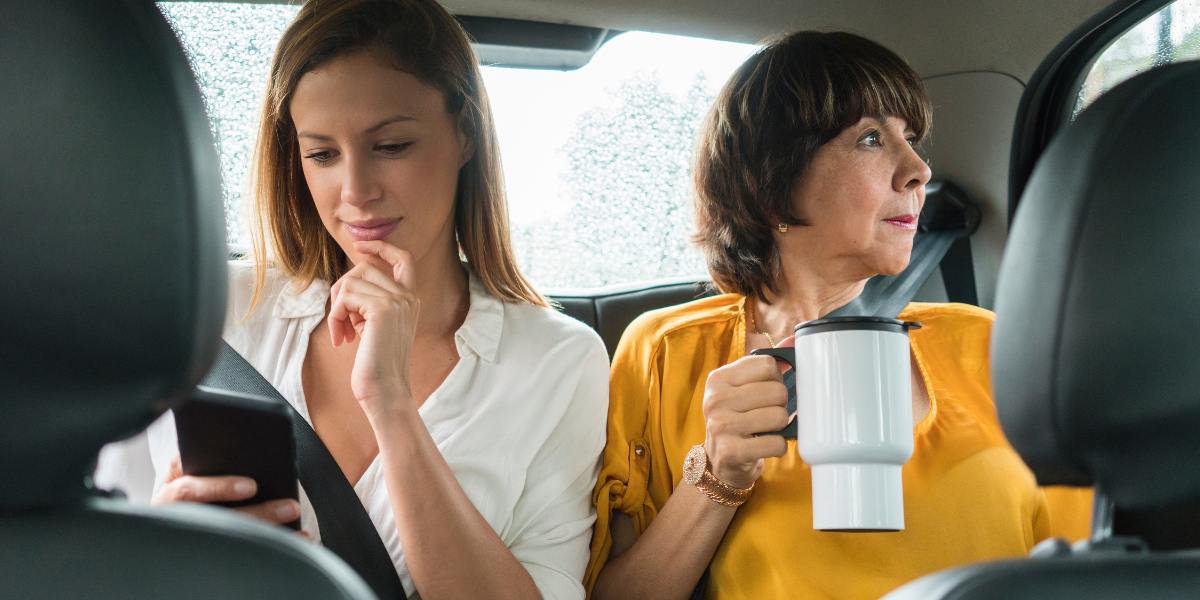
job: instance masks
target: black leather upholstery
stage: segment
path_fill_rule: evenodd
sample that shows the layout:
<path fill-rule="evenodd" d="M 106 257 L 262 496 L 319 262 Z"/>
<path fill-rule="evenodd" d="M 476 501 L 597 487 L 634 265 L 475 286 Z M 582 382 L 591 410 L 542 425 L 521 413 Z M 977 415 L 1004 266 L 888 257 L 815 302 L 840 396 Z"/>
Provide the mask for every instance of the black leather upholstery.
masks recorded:
<path fill-rule="evenodd" d="M 563 312 L 589 325 L 599 333 L 605 344 L 611 357 L 626 327 L 643 312 L 687 302 L 716 293 L 707 281 L 686 281 L 652 286 L 601 292 L 593 295 L 555 295 L 552 299 L 560 304 Z"/>
<path fill-rule="evenodd" d="M 1200 93 L 1200 63 L 1185 63 L 1142 75 L 1106 94 L 1053 142 L 1036 168 L 1016 216 L 999 277 L 993 345 L 993 381 L 999 413 L 1010 440 L 1043 483 L 1102 484 L 1117 506 L 1131 509 L 1160 506 L 1200 499 L 1200 377 L 1200 234 L 1200 155 L 1192 147 L 1200 135 L 1200 115 L 1194 108 Z"/>
<path fill-rule="evenodd" d="M 1092 554 L 1078 557 L 1035 559 L 965 566 L 920 579 L 886 596 L 885 600 L 1016 600 L 1070 599 L 1107 600 L 1194 598 L 1200 585 L 1200 557 L 1193 555 L 1164 556 L 1151 559 L 1123 555 Z"/>
<path fill-rule="evenodd" d="M 354 572 L 336 556 L 278 527 L 270 526 L 230 512 L 200 505 L 180 505 L 148 511 L 121 500 L 94 498 L 72 507 L 0 519 L 0 597 L 24 600 L 82 598 L 210 600 L 230 598 L 294 600 L 303 598 L 360 599 L 374 598 Z"/>
<path fill-rule="evenodd" d="M 58 0 L 6 3 L 0 23 L 0 95 L 5 99 L 0 122 L 6 141 L 0 145 L 0 180 L 4 184 L 0 268 L 5 284 L 0 310 L 10 316 L 0 340 L 0 435 L 7 447 L 0 455 L 0 480 L 21 485 L 4 485 L 0 494 L 0 510 L 76 500 L 101 444 L 143 429 L 164 407 L 146 398 L 171 401 L 199 377 L 215 349 L 223 318 L 225 281 L 219 173 L 203 109 L 186 64 L 164 62 L 163 57 L 184 60 L 165 25 L 149 3 L 137 9 Z"/>
<path fill-rule="evenodd" d="M 121 597 L 126 598 L 372 598 L 358 576 L 326 550 L 236 514 L 205 506 L 150 509 L 98 497 L 87 483 L 101 445 L 142 430 L 195 384 L 210 364 L 220 338 L 226 299 L 225 245 L 219 171 L 201 99 L 178 43 L 152 2 L 6 1 L 0 20 L 0 131 L 5 136 L 0 148 L 0 277 L 5 283 L 0 305 L 6 321 L 0 354 L 0 596 L 27 598 Z"/>
<path fill-rule="evenodd" d="M 1200 507 L 1200 368 L 1200 235 L 1200 156 L 1194 145 L 1200 137 L 1200 114 L 1194 109 L 1200 94 L 1200 61 L 1156 69 L 1127 81 L 1102 97 L 1049 145 L 1023 197 L 1009 238 L 998 285 L 992 352 L 992 378 L 998 411 L 1007 436 L 1043 483 L 1095 484 L 1115 504 L 1114 537 L 1108 539 L 1101 526 L 1095 540 L 1054 557 L 976 565 L 927 576 L 898 590 L 888 598 L 1194 598 L 1200 582 L 1200 554 L 1145 551 L 1200 546 L 1200 533 L 1195 528 Z M 1177 531 L 1162 544 L 1161 531 Z"/>

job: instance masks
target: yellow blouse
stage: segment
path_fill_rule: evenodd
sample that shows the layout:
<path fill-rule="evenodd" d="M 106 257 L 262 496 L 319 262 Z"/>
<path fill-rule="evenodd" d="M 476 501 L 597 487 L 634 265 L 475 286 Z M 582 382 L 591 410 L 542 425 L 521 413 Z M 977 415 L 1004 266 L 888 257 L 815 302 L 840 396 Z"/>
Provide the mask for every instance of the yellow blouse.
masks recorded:
<path fill-rule="evenodd" d="M 1091 507 L 1091 490 L 1055 490 L 1048 497 L 1002 435 L 990 393 L 988 350 L 993 314 L 968 305 L 913 303 L 901 313 L 900 319 L 922 322 L 923 328 L 910 332 L 912 352 L 925 379 L 931 405 L 929 413 L 915 428 L 914 454 L 903 470 L 906 530 L 896 533 L 829 533 L 812 530 L 810 473 L 790 440 L 786 456 L 769 460 L 750 500 L 739 509 L 711 563 L 709 597 L 725 599 L 800 598 L 875 598 L 919 576 L 967 562 L 1024 555 L 1039 541 L 1054 534 L 1073 539 L 1085 538 Z M 647 313 L 630 325 L 617 350 L 612 364 L 607 446 L 593 498 L 598 514 L 585 583 L 590 591 L 611 549 L 610 519 L 613 510 L 629 514 L 639 535 L 645 530 L 681 480 L 683 459 L 690 447 L 705 440 L 705 425 L 701 405 L 706 374 L 745 355 L 744 296 L 727 294 Z"/>

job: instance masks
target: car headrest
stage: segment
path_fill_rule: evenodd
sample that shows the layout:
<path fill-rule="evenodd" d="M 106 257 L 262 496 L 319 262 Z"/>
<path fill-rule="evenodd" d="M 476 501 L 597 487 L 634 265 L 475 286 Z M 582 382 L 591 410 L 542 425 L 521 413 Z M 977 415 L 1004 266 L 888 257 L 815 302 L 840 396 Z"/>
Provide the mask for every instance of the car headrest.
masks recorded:
<path fill-rule="evenodd" d="M 0 113 L 0 181 L 4 182 L 0 226 L 0 314 L 6 315 L 0 346 L 0 482 L 0 511 L 69 503 L 86 493 L 85 480 L 103 443 L 138 432 L 186 392 L 207 371 L 219 340 L 225 305 L 224 225 L 218 164 L 201 98 L 181 48 L 154 3 L 131 0 L 99 3 L 68 0 L 6 3 L 0 28 L 0 94 L 6 101 Z"/>
<path fill-rule="evenodd" d="M 992 349 L 992 379 L 998 412 L 1008 438 L 1043 484 L 1098 485 L 1118 506 L 1137 510 L 1200 500 L 1200 322 L 1200 156 L 1194 146 L 1200 135 L 1200 114 L 1195 107 L 1200 94 L 1200 62 L 1158 68 L 1125 82 L 1104 95 L 1052 141 L 1037 166 L 1019 205 L 1000 271 Z"/>
<path fill-rule="evenodd" d="M 717 291 L 707 280 L 682 280 L 671 282 L 665 282 L 642 287 L 615 287 L 589 294 L 559 294 L 551 297 L 564 313 L 590 326 L 599 333 L 611 358 L 625 330 L 632 321 L 645 312 L 684 303 L 712 295 Z"/>

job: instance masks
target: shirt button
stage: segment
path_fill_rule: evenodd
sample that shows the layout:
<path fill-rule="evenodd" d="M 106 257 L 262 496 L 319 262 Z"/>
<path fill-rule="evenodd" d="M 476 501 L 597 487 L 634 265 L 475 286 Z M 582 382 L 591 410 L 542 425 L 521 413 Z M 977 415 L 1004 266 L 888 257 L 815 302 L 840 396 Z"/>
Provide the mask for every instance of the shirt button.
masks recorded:
<path fill-rule="evenodd" d="M 644 456 L 645 452 L 645 447 L 640 444 L 635 445 L 634 451 L 636 456 L 640 457 Z"/>

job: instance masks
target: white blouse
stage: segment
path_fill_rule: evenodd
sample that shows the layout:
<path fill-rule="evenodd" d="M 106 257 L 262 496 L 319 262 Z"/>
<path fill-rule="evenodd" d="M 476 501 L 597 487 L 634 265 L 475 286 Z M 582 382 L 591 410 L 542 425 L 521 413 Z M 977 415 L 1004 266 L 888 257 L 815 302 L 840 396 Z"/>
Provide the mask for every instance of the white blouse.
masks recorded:
<path fill-rule="evenodd" d="M 604 443 L 608 398 L 608 358 L 600 337 L 585 325 L 548 307 L 505 303 L 489 294 L 473 273 L 469 281 L 470 305 L 466 319 L 454 336 L 460 361 L 418 411 L 429 432 L 469 499 L 528 571 L 544 598 L 584 598 L 581 582 L 587 562 L 594 512 L 591 496 Z M 245 261 L 230 263 L 230 297 L 224 336 L 311 424 L 300 376 L 311 333 L 323 317 L 330 285 L 319 280 L 299 291 L 281 274 L 271 272 L 258 307 L 247 317 L 254 276 L 253 266 Z M 392 558 L 408 595 L 416 591 L 405 561 L 378 456 L 354 487 Z M 165 477 L 169 460 L 178 452 L 173 417 L 169 412 L 147 431 L 157 490 Z M 319 539 L 319 524 L 301 489 L 301 525 Z M 109 450 L 102 454 L 100 472 L 121 473 L 122 466 L 102 463 L 129 460 L 128 451 Z"/>

